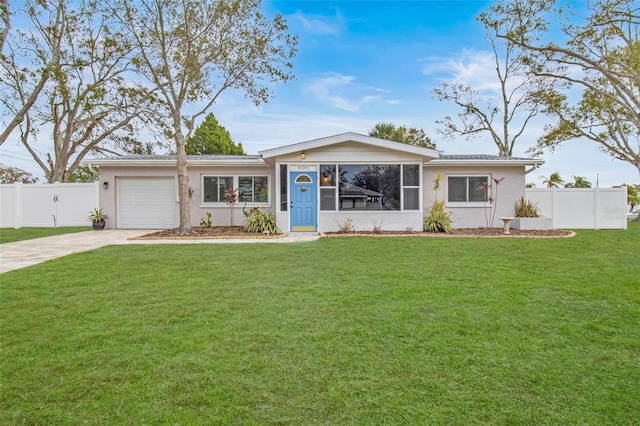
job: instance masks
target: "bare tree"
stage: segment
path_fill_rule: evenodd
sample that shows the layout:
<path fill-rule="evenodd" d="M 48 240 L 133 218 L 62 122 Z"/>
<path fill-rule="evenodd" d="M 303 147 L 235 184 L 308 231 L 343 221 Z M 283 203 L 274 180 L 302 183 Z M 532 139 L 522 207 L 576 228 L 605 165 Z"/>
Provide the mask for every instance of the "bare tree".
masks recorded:
<path fill-rule="evenodd" d="M 640 82 L 639 37 L 640 3 L 629 0 L 599 0 L 580 4 L 587 16 L 579 16 L 569 4 L 550 0 L 515 0 L 511 1 L 500 1 L 490 8 L 486 15 L 488 24 L 498 28 L 498 37 L 518 45 L 532 57 L 536 56 L 546 61 L 546 67 L 531 70 L 537 75 L 550 80 L 559 79 L 568 83 L 570 88 L 582 89 L 579 102 L 570 101 L 569 92 L 553 94 L 543 99 L 546 110 L 556 118 L 556 122 L 546 128 L 546 133 L 538 142 L 538 149 L 553 148 L 565 141 L 578 138 L 584 138 L 596 144 L 613 158 L 630 163 L 640 172 L 640 93 L 638 89 Z M 548 42 L 538 37 L 528 37 L 526 28 L 538 28 L 543 33 L 550 30 L 554 22 L 560 22 L 560 30 L 564 35 L 564 41 Z M 512 22 L 514 27 L 510 32 L 502 30 L 504 22 Z"/>
<path fill-rule="evenodd" d="M 7 0 L 0 0 L 0 51 L 2 51 L 4 47 L 7 37 L 10 26 L 10 13 Z"/>
<path fill-rule="evenodd" d="M 507 40 L 499 39 L 496 34 L 497 30 L 487 22 L 485 14 L 480 14 L 478 19 L 485 27 L 487 40 L 490 46 L 498 89 L 496 93 L 482 93 L 478 90 L 460 83 L 445 83 L 432 91 L 440 101 L 452 101 L 461 109 L 456 120 L 449 116 L 436 122 L 443 125 L 439 132 L 450 139 L 460 136 L 471 138 L 486 134 L 490 135 L 497 148 L 500 156 L 512 156 L 515 144 L 524 133 L 531 120 L 540 113 L 539 97 L 556 91 L 557 82 L 539 77 L 530 72 L 530 67 L 535 65 L 530 57 L 515 44 Z M 504 22 L 500 30 L 510 31 L 509 22 Z M 530 33 L 537 29 L 528 29 Z"/>
<path fill-rule="evenodd" d="M 11 32 L 10 19 L 12 13 L 6 1 L 2 0 L 0 12 L 4 26 L 0 34 L 2 43 L 2 52 L 0 56 L 0 88 L 0 101 L 5 107 L 4 119 L 9 120 L 0 134 L 0 145 L 4 143 L 18 126 L 23 122 L 28 112 L 35 103 L 50 77 L 55 66 L 59 63 L 61 46 L 65 35 L 65 22 L 66 4 L 63 0 L 51 4 L 34 0 L 26 0 L 23 13 L 33 25 L 32 31 L 27 32 L 16 29 Z M 49 35 L 43 44 L 41 37 L 44 32 Z"/>
<path fill-rule="evenodd" d="M 278 14 L 270 20 L 261 14 L 259 0 L 117 0 L 116 4 L 123 23 L 140 52 L 139 70 L 158 90 L 164 104 L 169 123 L 167 131 L 175 142 L 179 191 L 180 221 L 179 234 L 192 234 L 189 208 L 187 163 L 184 143 L 191 135 L 196 119 L 208 111 L 223 91 L 229 88 L 241 89 L 256 104 L 267 102 L 272 95 L 268 84 L 288 81 L 292 76 L 289 72 L 292 67 L 291 59 L 296 53 L 297 38 L 286 33 L 287 27 L 284 18 Z"/>
<path fill-rule="evenodd" d="M 6 74 L 7 86 L 11 95 L 19 101 L 13 107 L 17 116 L 25 109 L 22 120 L 19 124 L 21 142 L 44 172 L 49 182 L 64 182 L 89 152 L 117 152 L 134 130 L 134 125 L 150 97 L 148 91 L 128 81 L 133 73 L 133 48 L 119 32 L 107 11 L 99 9 L 98 4 L 90 1 L 70 4 L 70 0 L 61 0 L 48 8 L 47 2 L 37 2 L 25 10 L 33 31 L 17 33 L 16 40 L 22 46 L 30 44 L 27 50 L 13 50 L 11 57 L 13 64 L 23 58 L 28 58 L 48 72 L 41 89 L 34 90 L 29 86 L 28 71 L 16 68 Z M 44 124 L 53 130 L 47 135 L 52 143 L 52 150 L 46 153 L 37 147 L 38 130 Z M 52 51 L 54 45 L 57 52 L 54 56 L 39 53 Z M 6 96 L 3 100 L 7 103 L 13 98 Z"/>

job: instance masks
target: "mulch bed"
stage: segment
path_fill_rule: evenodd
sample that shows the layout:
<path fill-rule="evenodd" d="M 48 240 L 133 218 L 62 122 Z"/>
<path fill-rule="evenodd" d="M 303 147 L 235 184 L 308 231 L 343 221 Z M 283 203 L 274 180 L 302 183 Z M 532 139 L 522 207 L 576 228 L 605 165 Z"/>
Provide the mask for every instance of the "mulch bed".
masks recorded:
<path fill-rule="evenodd" d="M 511 229 L 509 235 L 505 235 L 502 228 L 461 228 L 448 233 L 405 231 L 387 231 L 375 232 L 369 231 L 359 232 L 357 231 L 345 233 L 337 232 L 323 234 L 328 237 L 343 236 L 360 236 L 364 235 L 377 236 L 413 236 L 436 237 L 501 237 L 505 238 L 516 237 L 543 238 L 549 238 L 570 237 L 576 235 L 572 231 L 560 230 L 521 230 Z"/>
<path fill-rule="evenodd" d="M 193 227 L 194 234 L 184 236 L 178 235 L 178 228 L 170 229 L 150 233 L 131 239 L 138 240 L 167 239 L 267 239 L 280 238 L 285 236 L 285 234 L 269 235 L 251 233 L 244 231 L 243 226 L 213 226 L 211 227 Z"/>
<path fill-rule="evenodd" d="M 532 230 L 526 231 L 511 229 L 511 235 L 503 235 L 503 228 L 461 228 L 449 233 L 433 233 L 413 231 L 357 231 L 345 233 L 335 232 L 320 234 L 324 237 L 369 236 L 410 236 L 433 237 L 523 237 L 542 238 L 567 237 L 575 235 L 573 232 L 564 230 Z M 257 234 L 245 232 L 241 226 L 215 226 L 211 227 L 193 227 L 194 235 L 178 236 L 178 229 L 169 229 L 150 233 L 131 239 L 140 240 L 169 239 L 263 239 L 283 238 L 286 234 L 269 235 Z"/>

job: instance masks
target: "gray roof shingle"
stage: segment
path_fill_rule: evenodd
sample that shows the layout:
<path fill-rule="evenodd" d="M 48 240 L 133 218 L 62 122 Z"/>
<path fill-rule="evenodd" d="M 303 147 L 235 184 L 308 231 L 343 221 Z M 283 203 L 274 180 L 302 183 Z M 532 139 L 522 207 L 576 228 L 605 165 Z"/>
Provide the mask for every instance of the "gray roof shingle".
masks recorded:
<path fill-rule="evenodd" d="M 480 154 L 469 154 L 451 155 L 447 155 L 441 154 L 439 158 L 441 160 L 457 160 L 461 161 L 468 160 L 479 160 L 500 161 L 504 161 L 517 160 L 522 161 L 531 160 L 530 158 L 514 157 L 507 157 L 494 155 Z"/>

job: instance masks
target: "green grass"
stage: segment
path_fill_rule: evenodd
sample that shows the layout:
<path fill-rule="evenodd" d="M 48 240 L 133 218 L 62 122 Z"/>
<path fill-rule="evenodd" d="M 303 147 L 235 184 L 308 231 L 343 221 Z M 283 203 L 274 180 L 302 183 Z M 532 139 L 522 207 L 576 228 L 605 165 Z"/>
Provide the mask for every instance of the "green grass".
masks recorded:
<path fill-rule="evenodd" d="M 89 226 L 78 226 L 74 227 L 60 227 L 56 228 L 46 227 L 28 227 L 16 229 L 12 228 L 0 228 L 0 244 L 32 239 L 57 235 L 87 231 L 93 229 Z"/>
<path fill-rule="evenodd" d="M 615 425 L 640 423 L 640 224 L 631 224 L 628 231 L 581 231 L 571 239 L 334 238 L 300 244 L 156 245 L 114 246 L 74 255 L 0 275 L 0 332 L 2 348 L 0 359 L 0 424 L 183 424 L 302 425 L 455 424 Z"/>

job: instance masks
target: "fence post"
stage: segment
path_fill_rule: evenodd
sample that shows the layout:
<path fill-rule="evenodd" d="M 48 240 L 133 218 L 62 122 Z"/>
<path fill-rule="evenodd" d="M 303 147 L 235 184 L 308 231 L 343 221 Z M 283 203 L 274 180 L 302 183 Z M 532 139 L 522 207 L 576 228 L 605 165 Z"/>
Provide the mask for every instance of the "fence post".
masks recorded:
<path fill-rule="evenodd" d="M 53 200 L 52 200 L 54 204 L 54 214 L 53 216 L 54 228 L 58 227 L 59 220 L 58 215 L 58 202 L 59 182 L 57 181 L 56 180 L 53 184 L 54 193 Z"/>
<path fill-rule="evenodd" d="M 598 220 L 598 208 L 600 204 L 600 188 L 596 187 L 593 190 L 593 227 L 594 229 L 598 229 L 600 228 Z"/>
<path fill-rule="evenodd" d="M 18 229 L 21 227 L 22 207 L 22 182 L 14 182 L 14 192 L 15 208 L 14 215 L 15 213 L 14 224 L 14 229 Z"/>
<path fill-rule="evenodd" d="M 556 193 L 556 187 L 552 187 L 551 190 L 551 206 L 552 224 L 552 228 L 555 229 L 557 228 L 557 215 L 556 208 L 557 204 L 556 199 L 557 194 Z"/>

